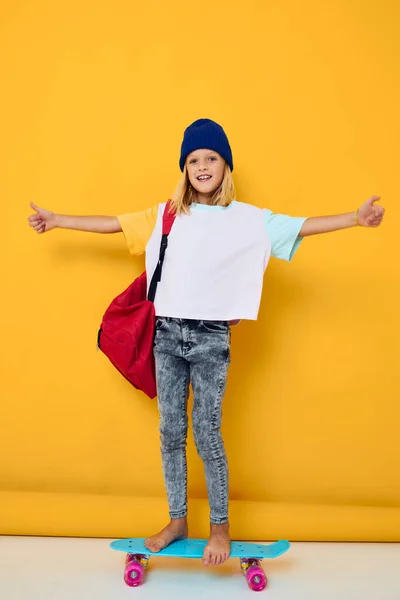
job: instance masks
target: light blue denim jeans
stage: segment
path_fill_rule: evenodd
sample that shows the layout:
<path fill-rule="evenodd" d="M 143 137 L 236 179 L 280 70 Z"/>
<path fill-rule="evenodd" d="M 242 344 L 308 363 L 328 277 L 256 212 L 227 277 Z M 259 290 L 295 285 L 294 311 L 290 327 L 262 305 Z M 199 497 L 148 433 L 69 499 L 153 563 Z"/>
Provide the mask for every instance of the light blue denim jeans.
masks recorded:
<path fill-rule="evenodd" d="M 220 429 L 222 417 L 222 404 L 230 361 L 230 346 L 231 334 L 229 324 L 225 321 L 204 321 L 157 317 L 154 347 L 159 410 L 161 447 L 163 471 L 171 519 L 182 518 L 187 515 L 187 468 L 186 449 L 188 425 L 187 405 L 190 382 L 193 389 L 194 403 L 192 416 L 194 437 L 198 453 L 204 464 L 210 511 L 210 520 L 214 525 L 228 522 L 228 466 Z"/>

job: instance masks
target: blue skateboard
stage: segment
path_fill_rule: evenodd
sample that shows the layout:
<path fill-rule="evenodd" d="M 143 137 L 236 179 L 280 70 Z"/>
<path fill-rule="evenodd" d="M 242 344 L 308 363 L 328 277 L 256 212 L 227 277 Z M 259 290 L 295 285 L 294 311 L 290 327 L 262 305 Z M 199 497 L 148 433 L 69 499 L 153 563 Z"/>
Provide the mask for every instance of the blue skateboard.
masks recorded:
<path fill-rule="evenodd" d="M 115 541 L 110 544 L 112 549 L 127 552 L 124 580 L 128 586 L 135 587 L 141 584 L 151 556 L 157 556 L 187 558 L 202 558 L 207 541 L 198 539 L 186 539 L 176 541 L 158 553 L 154 553 L 147 549 L 144 544 L 145 538 L 130 538 Z M 275 558 L 286 552 L 290 547 L 289 541 L 281 540 L 269 545 L 240 542 L 231 542 L 231 551 L 230 558 L 240 558 L 240 566 L 250 588 L 255 591 L 262 591 L 267 586 L 267 577 L 260 564 L 263 559 Z"/>

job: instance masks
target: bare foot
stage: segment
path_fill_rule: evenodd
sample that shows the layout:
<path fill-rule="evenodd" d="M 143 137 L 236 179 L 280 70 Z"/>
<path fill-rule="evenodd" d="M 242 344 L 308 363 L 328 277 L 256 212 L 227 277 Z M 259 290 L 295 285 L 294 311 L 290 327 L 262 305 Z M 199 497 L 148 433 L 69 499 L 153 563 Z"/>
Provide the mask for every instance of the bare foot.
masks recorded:
<path fill-rule="evenodd" d="M 176 540 L 186 538 L 188 534 L 188 527 L 186 517 L 181 519 L 171 519 L 170 523 L 159 533 L 145 540 L 145 545 L 151 552 L 158 552 Z"/>
<path fill-rule="evenodd" d="M 219 565 L 225 562 L 230 557 L 230 546 L 229 523 L 218 525 L 211 524 L 210 529 L 210 537 L 207 545 L 205 548 L 203 555 L 203 563 L 205 566 L 212 565 Z"/>

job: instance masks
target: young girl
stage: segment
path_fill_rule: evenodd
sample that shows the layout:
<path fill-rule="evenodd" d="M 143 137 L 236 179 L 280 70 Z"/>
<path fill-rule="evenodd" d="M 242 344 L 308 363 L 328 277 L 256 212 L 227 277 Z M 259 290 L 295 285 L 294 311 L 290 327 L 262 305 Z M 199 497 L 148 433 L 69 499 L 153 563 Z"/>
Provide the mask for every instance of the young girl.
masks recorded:
<path fill-rule="evenodd" d="M 230 325 L 242 319 L 256 320 L 261 297 L 264 273 L 271 255 L 289 261 L 305 236 L 358 226 L 375 227 L 381 223 L 385 209 L 374 204 L 380 197 L 371 197 L 357 211 L 339 215 L 308 218 L 294 218 L 236 201 L 232 177 L 233 163 L 230 145 L 222 127 L 209 119 L 199 119 L 186 129 L 181 149 L 180 168 L 183 174 L 172 199 L 176 217 L 170 236 L 161 279 L 155 299 L 156 318 L 155 353 L 163 471 L 170 512 L 170 522 L 163 530 L 147 540 L 145 545 L 155 553 L 177 539 L 187 537 L 187 479 L 186 442 L 188 425 L 187 404 L 190 382 L 194 392 L 193 427 L 196 446 L 204 465 L 210 510 L 210 537 L 203 556 L 204 565 L 220 564 L 229 558 L 230 544 L 228 517 L 228 468 L 221 432 L 222 403 L 230 360 Z M 143 212 L 123 215 L 118 217 L 57 215 L 31 204 L 36 213 L 28 218 L 30 225 L 40 234 L 57 227 L 61 228 L 103 233 L 124 232 L 131 254 L 137 255 L 146 251 L 146 269 L 149 282 L 157 264 L 165 203 Z"/>

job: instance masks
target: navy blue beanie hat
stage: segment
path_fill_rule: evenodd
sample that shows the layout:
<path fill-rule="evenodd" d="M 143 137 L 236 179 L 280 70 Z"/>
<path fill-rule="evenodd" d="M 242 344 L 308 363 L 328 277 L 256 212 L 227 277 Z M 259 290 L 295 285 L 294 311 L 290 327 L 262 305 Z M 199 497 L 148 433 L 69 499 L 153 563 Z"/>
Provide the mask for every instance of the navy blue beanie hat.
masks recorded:
<path fill-rule="evenodd" d="M 181 150 L 180 163 L 180 168 L 183 173 L 184 166 L 187 156 L 192 152 L 199 149 L 209 149 L 219 153 L 226 161 L 229 165 L 232 172 L 233 170 L 233 164 L 232 153 L 228 139 L 222 127 L 215 122 L 209 119 L 198 119 L 185 130 Z"/>

